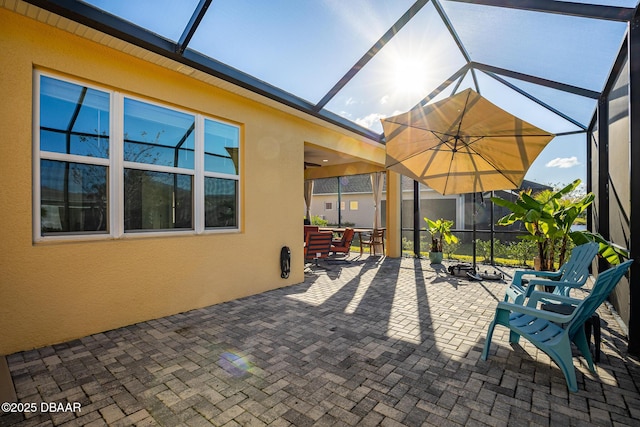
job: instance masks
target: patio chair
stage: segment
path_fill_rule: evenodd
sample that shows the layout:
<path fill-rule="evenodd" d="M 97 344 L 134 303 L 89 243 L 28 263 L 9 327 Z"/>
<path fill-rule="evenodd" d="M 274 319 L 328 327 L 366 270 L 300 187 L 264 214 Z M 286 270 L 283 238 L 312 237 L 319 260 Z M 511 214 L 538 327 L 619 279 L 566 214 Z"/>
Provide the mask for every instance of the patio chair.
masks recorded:
<path fill-rule="evenodd" d="M 336 241 L 332 241 L 331 252 L 336 253 L 340 253 L 347 254 L 350 252 L 350 248 L 355 234 L 354 228 L 346 228 L 342 235 L 341 239 Z"/>
<path fill-rule="evenodd" d="M 382 255 L 386 254 L 385 253 L 384 242 L 384 230 L 380 229 L 373 230 L 368 239 L 363 240 L 361 243 L 362 246 L 370 246 L 370 255 L 376 255 L 376 248 L 382 246 Z"/>
<path fill-rule="evenodd" d="M 307 235 L 308 233 L 313 232 L 318 232 L 319 230 L 319 226 L 313 225 L 304 225 L 304 238 L 306 242 Z"/>
<path fill-rule="evenodd" d="M 633 260 L 628 260 L 599 274 L 589 295 L 583 300 L 572 298 L 566 296 L 541 292 L 532 292 L 526 306 L 505 302 L 498 302 L 494 319 L 489 326 L 482 356 L 482 360 L 487 360 L 493 332 L 496 325 L 501 325 L 510 329 L 509 343 L 518 343 L 520 336 L 525 338 L 548 355 L 558 366 L 564 374 L 568 388 L 572 392 L 577 392 L 578 388 L 572 354 L 571 341 L 575 344 L 586 360 L 590 371 L 595 374 L 595 370 L 585 333 L 584 324 L 604 301 L 630 267 Z M 535 308 L 541 300 L 552 301 L 556 303 L 572 305 L 576 307 L 571 314 L 561 314 Z"/>
<path fill-rule="evenodd" d="M 520 270 L 516 271 L 512 280 L 505 293 L 504 301 L 507 302 L 511 301 L 520 305 L 524 304 L 525 299 L 529 297 L 537 285 L 555 287 L 551 293 L 558 295 L 569 296 L 570 289 L 582 287 L 586 282 L 589 276 L 589 267 L 597 254 L 599 249 L 599 244 L 595 242 L 590 242 L 585 244 L 577 246 L 573 249 L 569 260 L 562 265 L 559 270 L 553 272 L 545 271 Z M 522 277 L 526 275 L 534 275 L 538 277 L 527 281 Z"/>
<path fill-rule="evenodd" d="M 328 231 L 329 232 L 311 232 L 307 233 L 305 241 L 304 253 L 305 261 L 314 261 L 315 265 L 318 266 L 318 260 L 328 258 L 331 248 L 331 244 L 333 233 Z"/>

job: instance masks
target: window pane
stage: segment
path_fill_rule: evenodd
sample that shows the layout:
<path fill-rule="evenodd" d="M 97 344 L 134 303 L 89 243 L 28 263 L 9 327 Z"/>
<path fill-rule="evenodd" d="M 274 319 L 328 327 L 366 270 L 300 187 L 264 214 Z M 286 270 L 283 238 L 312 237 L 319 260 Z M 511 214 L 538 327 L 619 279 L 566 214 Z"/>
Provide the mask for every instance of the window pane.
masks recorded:
<path fill-rule="evenodd" d="M 125 216 L 125 231 L 144 230 L 192 229 L 192 176 L 187 175 L 129 169 L 125 169 L 124 176 L 124 184 L 125 198 L 124 202 Z"/>
<path fill-rule="evenodd" d="M 210 120 L 205 120 L 205 171 L 231 174 L 238 175 L 238 161 L 239 131 L 238 127 Z"/>
<path fill-rule="evenodd" d="M 107 167 L 47 160 L 41 160 L 41 188 L 41 231 L 43 235 L 53 233 L 88 232 L 107 232 L 107 221 L 108 217 L 107 202 Z"/>
<path fill-rule="evenodd" d="M 46 76 L 41 76 L 40 99 L 40 149 L 44 151 L 79 155 L 103 158 L 109 158 L 109 94 L 72 83 L 60 81 Z"/>
<path fill-rule="evenodd" d="M 125 98 L 124 105 L 124 160 L 133 162 L 194 169 L 194 133 L 195 119 L 192 115 L 153 105 Z"/>
<path fill-rule="evenodd" d="M 207 177 L 205 180 L 205 227 L 237 227 L 237 181 L 233 180 Z"/>

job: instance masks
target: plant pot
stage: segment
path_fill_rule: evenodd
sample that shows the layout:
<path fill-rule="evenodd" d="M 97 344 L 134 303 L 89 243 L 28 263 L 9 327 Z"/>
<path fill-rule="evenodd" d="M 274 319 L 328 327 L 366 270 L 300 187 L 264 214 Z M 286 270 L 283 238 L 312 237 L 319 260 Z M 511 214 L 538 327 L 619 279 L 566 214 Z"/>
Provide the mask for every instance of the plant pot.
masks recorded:
<path fill-rule="evenodd" d="M 443 259 L 443 253 L 441 252 L 429 252 L 429 258 L 431 263 L 434 264 L 441 264 Z"/>

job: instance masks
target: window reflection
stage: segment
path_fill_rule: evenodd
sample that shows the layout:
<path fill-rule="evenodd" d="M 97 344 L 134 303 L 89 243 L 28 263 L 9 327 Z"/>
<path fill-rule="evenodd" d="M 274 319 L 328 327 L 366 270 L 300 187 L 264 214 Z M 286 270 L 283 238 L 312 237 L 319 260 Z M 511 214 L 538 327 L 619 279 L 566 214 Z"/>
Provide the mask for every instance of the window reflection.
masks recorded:
<path fill-rule="evenodd" d="M 40 149 L 44 151 L 102 158 L 109 158 L 109 94 L 82 86 L 42 76 L 40 83 Z"/>
<path fill-rule="evenodd" d="M 209 228 L 218 227 L 237 227 L 237 181 L 233 180 L 207 177 L 205 180 L 205 227 Z"/>
<path fill-rule="evenodd" d="M 170 108 L 126 98 L 120 103 L 112 103 L 112 97 L 119 92 L 92 89 L 82 84 L 64 81 L 38 74 L 39 81 L 38 124 L 40 128 L 37 136 L 40 149 L 34 151 L 41 168 L 36 179 L 40 188 L 40 200 L 36 201 L 36 222 L 40 222 L 40 234 L 34 238 L 67 234 L 110 233 L 117 237 L 123 232 L 171 230 L 195 230 L 200 233 L 204 228 L 237 228 L 239 221 L 239 127 Z M 111 150 L 110 120 L 124 124 L 121 137 L 113 140 L 117 149 Z M 204 182 L 204 193 L 195 199 L 196 182 L 199 189 Z M 195 140 L 201 158 L 195 161 Z M 119 206 L 124 210 L 122 217 L 116 210 Z M 113 217 L 118 222 L 114 225 L 109 223 Z M 111 200 L 117 201 L 115 207 L 110 204 Z M 113 152 L 123 153 L 114 157 Z"/>
<path fill-rule="evenodd" d="M 41 160 L 40 166 L 41 176 L 41 207 L 41 230 L 42 234 L 74 232 L 107 232 L 107 167 L 49 160 Z"/>
<path fill-rule="evenodd" d="M 142 230 L 192 229 L 192 205 L 193 201 L 192 190 L 192 176 L 179 174 L 130 169 L 125 169 L 124 173 L 125 211 L 125 231 Z"/>
<path fill-rule="evenodd" d="M 211 172 L 215 172 L 238 175 L 238 167 L 239 127 L 209 120 L 205 120 L 205 171 Z"/>
<path fill-rule="evenodd" d="M 195 119 L 192 115 L 130 99 L 124 99 L 124 160 L 133 162 L 194 169 L 194 135 Z"/>

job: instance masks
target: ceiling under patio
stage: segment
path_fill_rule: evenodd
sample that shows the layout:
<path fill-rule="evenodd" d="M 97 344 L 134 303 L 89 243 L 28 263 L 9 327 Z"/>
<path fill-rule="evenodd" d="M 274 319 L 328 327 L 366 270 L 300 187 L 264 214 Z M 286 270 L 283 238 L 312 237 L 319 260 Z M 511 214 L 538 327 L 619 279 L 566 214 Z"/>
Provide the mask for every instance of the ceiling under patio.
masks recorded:
<path fill-rule="evenodd" d="M 580 133 L 587 129 L 598 100 L 639 0 L 594 0 L 579 2 L 548 0 L 324 0 L 310 1 L 288 0 L 137 0 L 133 2 L 102 0 L 26 0 L 31 3 L 244 88 L 275 101 L 380 142 L 384 142 L 380 119 L 406 111 L 419 104 L 442 98 L 471 87 L 495 104 L 517 116 L 556 135 Z"/>

